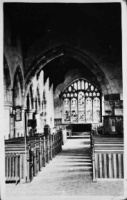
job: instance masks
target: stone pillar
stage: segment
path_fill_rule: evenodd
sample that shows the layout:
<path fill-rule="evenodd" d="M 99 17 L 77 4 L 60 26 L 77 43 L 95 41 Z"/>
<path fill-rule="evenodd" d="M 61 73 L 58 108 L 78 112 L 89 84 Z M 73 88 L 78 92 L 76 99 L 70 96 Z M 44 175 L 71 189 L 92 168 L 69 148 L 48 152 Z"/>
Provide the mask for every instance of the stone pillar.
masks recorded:
<path fill-rule="evenodd" d="M 37 99 L 33 98 L 33 109 L 36 110 L 36 100 Z"/>
<path fill-rule="evenodd" d="M 50 89 L 49 87 L 49 78 L 48 78 L 45 85 L 46 97 L 47 102 L 46 107 L 46 124 L 50 125 L 51 128 L 55 127 L 54 126 L 54 106 L 53 91 L 53 84 Z"/>
<path fill-rule="evenodd" d="M 43 130 L 41 128 L 41 123 L 40 112 L 37 112 L 36 116 L 37 124 L 37 133 L 39 133 L 39 134 L 43 132 Z"/>
<path fill-rule="evenodd" d="M 35 109 L 30 109 L 32 110 L 27 111 L 28 119 L 33 119 L 33 114 L 35 111 Z"/>
<path fill-rule="evenodd" d="M 51 130 L 54 126 L 54 102 L 53 89 L 53 83 L 50 89 L 50 117 L 51 121 L 50 119 L 50 124 Z"/>
<path fill-rule="evenodd" d="M 33 120 L 33 114 L 35 111 L 36 110 L 32 109 L 28 111 L 27 112 L 27 119 L 26 119 L 27 133 L 26 132 L 27 136 L 32 136 L 33 135 L 33 131 L 32 126 L 28 126 L 28 122 L 29 124 L 28 120 Z"/>
<path fill-rule="evenodd" d="M 46 115 L 47 115 L 46 111 L 47 101 L 43 101 L 43 126 L 45 126 L 47 122 L 46 119 Z"/>
<path fill-rule="evenodd" d="M 32 109 L 31 101 L 31 97 L 29 92 L 29 109 Z"/>
<path fill-rule="evenodd" d="M 5 191 L 4 193 L 5 189 L 5 154 L 4 137 L 4 126 L 6 126 L 6 120 L 4 116 L 4 87 L 3 89 L 4 84 L 3 79 L 4 81 L 3 74 L 3 55 L 1 55 L 0 64 L 1 68 L 0 66 L 0 96 L 1 94 L 0 99 L 0 199 L 2 200 L 6 199 L 4 197 L 5 195 Z M 1 43 L 0 48 L 0 52 L 3 52 L 3 39 L 1 36 L 0 43 Z M 3 27 L 1 27 L 1 34 L 4 34 L 2 33 L 3 31 Z M 2 12 L 0 15 L 0 16 L 2 20 Z"/>
<path fill-rule="evenodd" d="M 50 103 L 49 87 L 49 78 L 48 78 L 45 84 L 46 100 L 47 101 L 46 106 L 46 124 L 50 124 L 50 111 L 51 113 L 50 108 L 49 101 Z"/>
<path fill-rule="evenodd" d="M 41 71 L 39 79 L 40 91 L 40 97 L 41 103 L 43 101 L 43 97 L 44 85 L 44 73 L 42 69 Z"/>
<path fill-rule="evenodd" d="M 4 137 L 5 139 L 9 139 L 11 136 L 11 123 L 12 109 L 12 104 L 9 102 L 4 102 L 4 116 L 6 120 L 6 126 L 4 128 Z"/>
<path fill-rule="evenodd" d="M 23 136 L 27 135 L 26 122 L 26 116 L 25 118 L 26 111 L 26 107 L 22 107 L 22 125 L 21 136 L 25 137 Z"/>
<path fill-rule="evenodd" d="M 0 102 L 0 118 L 1 124 L 0 128 L 1 126 L 0 131 L 0 199 L 3 200 L 4 200 L 5 192 L 5 153 L 4 138 L 4 126 L 6 126 L 6 119 L 4 117 L 4 104 L 2 100 L 3 95 L 1 95 Z M 1 78 L 0 78 L 0 80 L 4 80 Z M 0 77 L 1 77 L 1 73 L 0 72 Z M 1 85 L 1 81 L 0 82 L 0 87 Z M 2 89 L 1 90 L 2 92 Z"/>
<path fill-rule="evenodd" d="M 106 115 L 105 114 L 105 111 L 104 102 L 105 104 L 104 100 L 104 96 L 102 96 L 102 116 Z M 103 116 L 102 118 L 102 124 L 103 122 Z"/>
<path fill-rule="evenodd" d="M 122 1 L 122 59 L 123 75 L 123 88 L 124 94 L 123 92 L 124 106 L 124 146 L 127 147 L 127 113 L 126 115 L 127 107 L 127 97 L 126 99 L 127 95 L 126 82 L 127 76 L 127 66 L 126 68 L 127 60 L 127 54 L 126 56 L 127 48 L 126 42 L 127 40 L 127 23 L 126 25 L 127 19 L 127 3 L 126 1 Z M 127 169 L 126 171 L 127 167 L 127 161 L 126 163 L 125 161 L 125 165 L 124 167 L 125 171 L 124 176 L 125 183 L 124 184 L 125 188 L 124 186 L 124 195 L 127 196 Z M 127 155 L 127 148 L 125 148 L 124 156 L 126 162 Z"/>

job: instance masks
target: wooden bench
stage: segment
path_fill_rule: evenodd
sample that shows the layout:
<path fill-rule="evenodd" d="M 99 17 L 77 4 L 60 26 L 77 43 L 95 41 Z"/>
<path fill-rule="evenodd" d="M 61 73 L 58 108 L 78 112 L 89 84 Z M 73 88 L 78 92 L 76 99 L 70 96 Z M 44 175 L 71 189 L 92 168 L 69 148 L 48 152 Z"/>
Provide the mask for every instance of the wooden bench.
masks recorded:
<path fill-rule="evenodd" d="M 124 143 L 123 138 L 119 138 L 115 137 L 116 138 L 111 137 L 93 136 L 92 139 L 92 154 L 93 172 L 93 180 L 94 182 L 98 180 L 117 179 L 123 179 L 124 177 Z"/>
<path fill-rule="evenodd" d="M 46 166 L 46 165 L 57 154 L 61 151 L 62 141 L 61 132 L 57 132 L 57 133 L 52 135 L 48 135 L 47 137 L 43 136 L 39 137 L 27 137 L 26 139 L 26 143 L 24 138 L 16 138 L 8 140 L 5 140 L 5 170 L 6 182 L 15 182 L 17 183 L 23 179 L 24 179 L 28 182 L 32 180 L 34 176 L 36 176 L 41 169 Z"/>

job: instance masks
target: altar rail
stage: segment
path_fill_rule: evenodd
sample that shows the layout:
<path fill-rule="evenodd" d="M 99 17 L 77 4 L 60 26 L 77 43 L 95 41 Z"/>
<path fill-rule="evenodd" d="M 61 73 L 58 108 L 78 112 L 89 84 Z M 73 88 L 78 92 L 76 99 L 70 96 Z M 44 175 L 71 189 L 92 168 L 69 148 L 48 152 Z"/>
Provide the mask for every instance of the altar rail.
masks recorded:
<path fill-rule="evenodd" d="M 95 182 L 102 179 L 104 180 L 111 179 L 123 179 L 124 177 L 124 145 L 123 138 L 119 138 L 115 137 L 116 138 L 111 137 L 93 136 L 92 139 L 92 154 L 93 172 L 93 181 Z"/>
<path fill-rule="evenodd" d="M 54 133 L 56 134 L 51 135 L 35 137 L 27 137 L 25 142 L 24 138 L 16 138 L 8 140 L 5 141 L 5 171 L 6 183 L 14 182 L 18 183 L 22 180 L 24 180 L 28 182 L 32 181 L 33 177 L 37 175 L 39 171 L 41 171 L 43 166 L 44 168 L 49 162 L 53 158 L 61 151 L 62 147 L 62 136 L 61 132 Z"/>

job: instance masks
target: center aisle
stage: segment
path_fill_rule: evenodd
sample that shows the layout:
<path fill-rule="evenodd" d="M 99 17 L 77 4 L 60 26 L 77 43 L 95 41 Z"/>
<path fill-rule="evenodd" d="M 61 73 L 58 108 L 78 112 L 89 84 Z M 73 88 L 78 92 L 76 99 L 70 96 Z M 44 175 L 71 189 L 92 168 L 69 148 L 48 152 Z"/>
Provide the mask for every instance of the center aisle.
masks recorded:
<path fill-rule="evenodd" d="M 114 196 L 118 197 L 123 196 L 123 181 L 100 181 L 96 183 L 92 183 L 92 170 L 91 159 L 90 154 L 91 156 L 91 151 L 90 146 L 87 140 L 89 140 L 82 137 L 74 137 L 69 139 L 63 147 L 62 145 L 62 152 L 60 153 L 44 168 L 42 170 L 33 180 L 31 183 L 23 184 L 23 183 L 16 185 L 12 184 L 6 185 L 6 200 L 14 199 L 13 200 L 21 199 L 25 200 L 26 199 L 50 199 L 48 198 L 54 199 L 58 198 L 59 199 L 64 199 L 66 198 L 70 200 L 73 195 L 73 199 L 75 200 L 76 197 L 80 196 L 84 199 L 86 195 L 89 200 L 90 196 L 94 196 L 94 200 L 98 196 L 103 196 L 104 200 L 106 195 L 110 196 Z M 116 197 L 112 199 L 117 199 Z"/>

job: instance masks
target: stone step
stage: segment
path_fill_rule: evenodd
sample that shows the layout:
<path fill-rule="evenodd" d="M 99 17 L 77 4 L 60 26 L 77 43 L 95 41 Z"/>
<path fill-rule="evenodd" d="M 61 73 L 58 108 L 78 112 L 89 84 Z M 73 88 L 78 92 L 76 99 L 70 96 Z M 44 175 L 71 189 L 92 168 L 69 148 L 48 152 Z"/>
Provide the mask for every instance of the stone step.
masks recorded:
<path fill-rule="evenodd" d="M 64 163 L 57 164 L 57 166 L 92 166 L 92 162 L 90 161 L 88 162 L 82 162 L 84 163 L 77 162 L 71 163 L 73 162 L 69 163 L 71 162 L 66 163 L 68 162 Z"/>
<path fill-rule="evenodd" d="M 81 135 L 83 136 L 73 136 L 69 137 L 69 136 L 66 138 L 71 139 L 75 139 L 82 138 L 80 139 L 90 138 L 90 135 L 83 135 L 85 136 Z"/>

